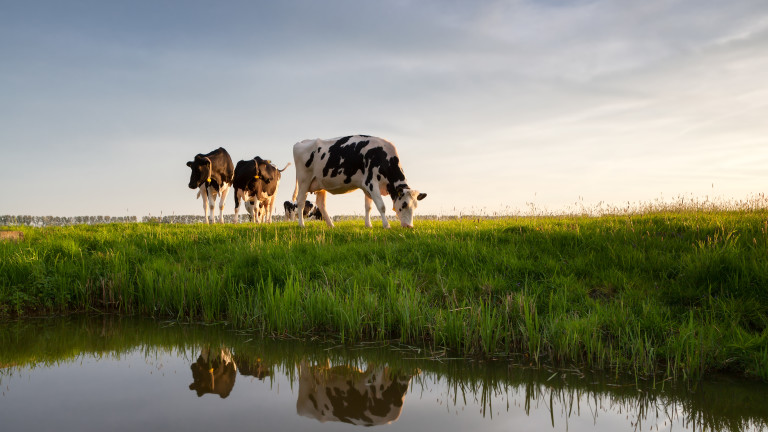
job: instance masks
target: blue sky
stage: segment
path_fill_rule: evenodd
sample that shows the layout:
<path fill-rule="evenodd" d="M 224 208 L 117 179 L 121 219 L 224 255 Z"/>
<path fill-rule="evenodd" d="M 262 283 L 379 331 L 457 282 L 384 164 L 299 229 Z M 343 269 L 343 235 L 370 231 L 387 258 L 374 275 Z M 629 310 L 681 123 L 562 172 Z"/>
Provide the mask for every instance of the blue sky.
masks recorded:
<path fill-rule="evenodd" d="M 613 1 L 279 1 L 22 1 L 0 2 L 0 142 L 4 161 L 0 176 L 4 189 L 0 214 L 95 215 L 202 214 L 202 204 L 186 186 L 190 171 L 184 164 L 196 154 L 224 146 L 236 161 L 262 155 L 281 167 L 292 159 L 291 146 L 299 140 L 363 133 L 387 138 L 397 146 L 410 186 L 428 193 L 417 214 L 524 211 L 531 205 L 556 212 L 582 200 L 585 204 L 640 202 L 684 196 L 741 199 L 768 189 L 768 5 L 763 0 Z M 364 197 L 360 192 L 327 198 L 330 214 L 362 214 Z M 290 167 L 284 174 L 277 201 L 288 199 L 293 192 L 295 171 Z M 224 211 L 234 212 L 231 195 Z"/>

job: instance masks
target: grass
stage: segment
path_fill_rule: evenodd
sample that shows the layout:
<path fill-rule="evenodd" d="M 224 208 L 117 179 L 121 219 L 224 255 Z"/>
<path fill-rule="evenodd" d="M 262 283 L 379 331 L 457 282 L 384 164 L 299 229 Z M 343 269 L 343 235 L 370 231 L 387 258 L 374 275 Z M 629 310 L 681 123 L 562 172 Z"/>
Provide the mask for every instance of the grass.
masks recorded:
<path fill-rule="evenodd" d="M 654 210 L 644 214 L 491 218 L 463 218 L 447 221 L 417 221 L 415 230 L 364 228 L 361 221 L 342 221 L 332 230 L 317 221 L 301 231 L 294 223 L 219 225 L 210 226 L 145 223 L 86 225 L 42 228 L 18 227 L 26 239 L 20 243 L 0 242 L 0 316 L 19 316 L 93 310 L 112 311 L 188 321 L 227 322 L 268 335 L 332 335 L 346 342 L 397 339 L 434 350 L 448 349 L 463 356 L 499 357 L 522 353 L 533 363 L 578 363 L 589 367 L 644 376 L 656 375 L 694 379 L 715 371 L 730 371 L 768 380 L 768 210 L 752 209 L 744 211 Z"/>

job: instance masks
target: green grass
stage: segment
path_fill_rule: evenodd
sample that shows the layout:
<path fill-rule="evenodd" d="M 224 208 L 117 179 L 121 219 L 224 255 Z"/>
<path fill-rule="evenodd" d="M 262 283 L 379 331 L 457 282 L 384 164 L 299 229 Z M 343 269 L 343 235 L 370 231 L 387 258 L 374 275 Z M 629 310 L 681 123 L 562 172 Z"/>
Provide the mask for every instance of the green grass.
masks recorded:
<path fill-rule="evenodd" d="M 732 371 L 768 380 L 768 210 L 741 211 L 680 211 L 601 217 L 535 217 L 438 221 L 417 221 L 415 230 L 364 228 L 361 221 L 340 222 L 334 230 L 314 222 L 302 231 L 293 223 L 222 225 L 120 224 L 39 228 L 20 227 L 26 239 L 19 243 L 0 242 L 0 315 L 10 316 L 90 310 L 111 311 L 182 320 L 227 321 L 240 328 L 253 328 L 264 334 L 331 335 L 345 341 L 396 339 L 435 350 L 449 349 L 461 355 L 492 357 L 523 354 L 532 362 L 576 363 L 600 369 L 695 379 L 714 371 Z"/>

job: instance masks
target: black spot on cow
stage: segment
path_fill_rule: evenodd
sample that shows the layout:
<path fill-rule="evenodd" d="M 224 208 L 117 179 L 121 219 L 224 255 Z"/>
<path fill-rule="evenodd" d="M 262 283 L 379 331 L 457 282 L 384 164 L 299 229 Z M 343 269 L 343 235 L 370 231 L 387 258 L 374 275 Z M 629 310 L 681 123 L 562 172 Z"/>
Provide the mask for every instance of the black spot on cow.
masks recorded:
<path fill-rule="evenodd" d="M 309 158 L 305 164 L 306 167 L 310 167 L 311 163 L 312 164 L 314 156 L 314 152 L 312 152 Z"/>
<path fill-rule="evenodd" d="M 397 199 L 403 192 L 404 190 L 408 188 L 408 185 L 404 183 L 401 183 L 395 186 L 390 182 L 387 186 L 387 190 L 393 200 Z"/>
<path fill-rule="evenodd" d="M 342 145 L 348 142 L 352 137 L 353 136 L 347 136 L 342 138 L 341 138 L 333 145 Z"/>
<path fill-rule="evenodd" d="M 366 167 L 364 155 L 362 151 L 370 142 L 369 140 L 364 140 L 347 144 L 351 137 L 346 137 L 340 139 L 328 148 L 328 159 L 323 169 L 323 177 L 334 177 L 341 174 L 345 175 L 344 183 L 350 183 L 352 178 L 358 171 L 362 171 Z"/>
<path fill-rule="evenodd" d="M 396 195 L 391 194 L 394 188 L 396 183 L 405 181 L 405 176 L 399 163 L 398 156 L 387 157 L 386 151 L 381 147 L 375 147 L 370 149 L 365 153 L 364 158 L 365 169 L 367 173 L 366 184 L 372 182 L 373 174 L 373 168 L 378 167 L 377 181 L 381 181 L 382 174 L 387 180 L 388 184 L 387 189 L 391 196 L 395 199 Z"/>
<path fill-rule="evenodd" d="M 323 153 L 320 158 L 322 160 L 325 158 L 326 154 L 327 153 Z"/>
<path fill-rule="evenodd" d="M 401 210 L 403 210 L 407 208 L 407 202 L 404 202 L 401 207 Z"/>
<path fill-rule="evenodd" d="M 366 424 L 373 424 L 373 420 L 369 417 L 365 415 L 368 407 L 368 395 L 362 393 L 355 388 L 349 381 L 346 389 L 338 388 L 330 389 L 326 388 L 326 395 L 330 401 L 333 408 L 333 413 L 340 421 L 352 424 L 356 424 L 355 420 L 364 422 Z"/>

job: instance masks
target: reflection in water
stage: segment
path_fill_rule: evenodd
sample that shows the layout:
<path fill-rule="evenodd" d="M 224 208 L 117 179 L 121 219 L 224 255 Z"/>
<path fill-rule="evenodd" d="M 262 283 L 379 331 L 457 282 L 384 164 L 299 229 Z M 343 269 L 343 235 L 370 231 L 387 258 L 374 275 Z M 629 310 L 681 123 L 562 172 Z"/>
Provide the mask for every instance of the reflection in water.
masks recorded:
<path fill-rule="evenodd" d="M 208 394 L 216 394 L 223 398 L 228 397 L 234 387 L 239 364 L 239 371 L 241 375 L 255 377 L 262 381 L 273 373 L 271 369 L 262 362 L 260 358 L 252 359 L 246 356 L 233 356 L 229 348 L 221 348 L 213 350 L 208 346 L 204 346 L 196 362 L 190 366 L 193 377 L 193 383 L 189 385 L 189 389 L 197 392 L 198 397 Z"/>
<path fill-rule="evenodd" d="M 216 394 L 225 399 L 231 392 L 235 384 L 237 366 L 231 357 L 229 349 L 220 349 L 212 350 L 207 346 L 202 349 L 201 353 L 196 362 L 190 366 L 193 378 L 193 383 L 189 385 L 189 389 L 197 392 L 199 398 L 205 394 Z"/>
<path fill-rule="evenodd" d="M 273 374 L 271 366 L 266 365 L 262 358 L 245 355 L 236 355 L 232 357 L 239 367 L 239 371 L 242 376 L 252 376 L 262 381 Z"/>
<path fill-rule="evenodd" d="M 389 423 L 392 430 L 440 430 L 444 432 L 469 429 L 528 430 L 650 430 L 736 431 L 768 430 L 768 384 L 723 377 L 701 382 L 692 387 L 682 383 L 654 383 L 578 371 L 529 369 L 506 362 L 438 361 L 409 359 L 415 356 L 383 347 L 330 347 L 301 342 L 254 339 L 252 333 L 237 334 L 220 326 L 182 325 L 116 317 L 68 317 L 59 319 L 20 321 L 0 324 L 0 416 L 3 430 L 61 429 L 65 430 L 101 430 L 118 423 L 115 418 L 127 412 L 123 429 L 140 429 L 139 420 L 157 423 L 173 411 L 168 428 L 209 431 L 208 419 L 219 419 L 223 404 L 232 415 L 227 417 L 229 428 L 251 429 L 255 420 L 263 430 L 296 430 L 307 426 L 306 422 L 340 422 L 368 426 Z M 200 395 L 216 394 L 224 401 L 220 404 L 200 403 L 184 387 Z M 92 378 L 108 359 L 118 365 L 99 379 Z M 125 409 L 124 398 L 151 406 L 151 410 Z M 91 414 L 102 411 L 107 424 L 101 429 Z M 116 410 L 91 410 L 89 415 L 75 415 L 96 404 Z M 142 367 L 149 365 L 150 380 L 134 374 Z M 78 385 L 77 399 L 60 397 Z M 139 365 L 124 364 L 127 358 L 139 358 Z M 178 364 L 179 375 L 167 369 L 170 363 Z M 254 379 L 240 379 L 235 387 L 237 373 Z M 34 423 L 44 416 L 50 424 Z M 189 384 L 189 369 L 194 382 Z M 71 400 L 69 408 L 61 404 Z"/>
<path fill-rule="evenodd" d="M 299 393 L 296 406 L 298 414 L 324 422 L 329 421 L 337 421 L 366 426 L 388 424 L 398 419 L 403 407 L 403 400 L 408 388 L 412 375 L 406 375 L 385 366 L 368 365 L 365 371 L 349 366 L 330 367 L 328 363 L 324 365 L 310 365 L 303 361 L 299 367 Z"/>

